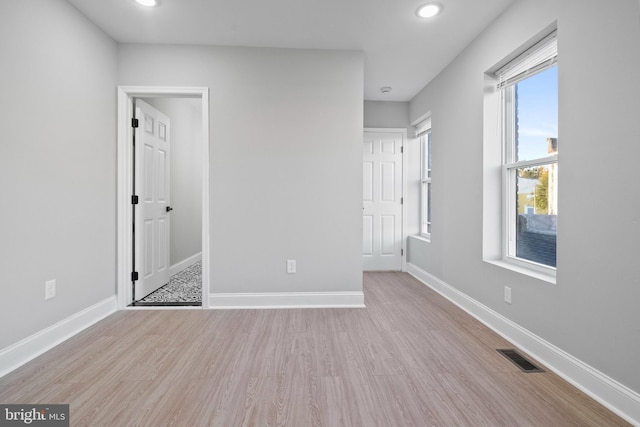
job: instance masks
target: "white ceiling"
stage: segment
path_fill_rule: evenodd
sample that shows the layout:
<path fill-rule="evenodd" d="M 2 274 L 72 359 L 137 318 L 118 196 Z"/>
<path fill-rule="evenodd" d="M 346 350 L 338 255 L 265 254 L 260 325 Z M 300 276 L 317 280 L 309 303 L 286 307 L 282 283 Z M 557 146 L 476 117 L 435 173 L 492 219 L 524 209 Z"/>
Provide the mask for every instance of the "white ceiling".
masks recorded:
<path fill-rule="evenodd" d="M 438 0 L 443 6 L 443 12 L 430 20 L 420 20 L 415 15 L 416 8 L 429 0 L 161 0 L 157 8 L 143 8 L 131 0 L 67 0 L 114 39 L 122 43 L 153 43 L 353 50 L 363 51 L 364 55 L 364 94 L 366 100 L 409 101 L 494 19 L 515 0 Z M 394 89 L 388 94 L 382 94 L 379 89 L 384 86 L 390 86 Z"/>

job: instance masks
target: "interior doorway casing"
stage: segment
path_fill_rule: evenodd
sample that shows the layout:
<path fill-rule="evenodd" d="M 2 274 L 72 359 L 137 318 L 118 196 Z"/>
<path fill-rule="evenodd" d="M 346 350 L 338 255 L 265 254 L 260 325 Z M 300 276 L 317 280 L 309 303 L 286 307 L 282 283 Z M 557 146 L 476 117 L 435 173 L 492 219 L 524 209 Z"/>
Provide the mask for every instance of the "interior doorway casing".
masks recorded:
<path fill-rule="evenodd" d="M 117 172 L 117 293 L 118 309 L 125 309 L 132 300 L 132 290 L 131 281 L 133 246 L 133 220 L 131 200 L 133 184 L 133 152 L 132 148 L 133 132 L 131 121 L 134 114 L 134 99 L 144 97 L 148 98 L 159 97 L 192 97 L 201 99 L 202 107 L 202 222 L 202 308 L 208 308 L 208 293 L 210 272 L 209 207 L 209 89 L 205 87 L 165 87 L 143 86 L 118 86 L 118 95 Z"/>

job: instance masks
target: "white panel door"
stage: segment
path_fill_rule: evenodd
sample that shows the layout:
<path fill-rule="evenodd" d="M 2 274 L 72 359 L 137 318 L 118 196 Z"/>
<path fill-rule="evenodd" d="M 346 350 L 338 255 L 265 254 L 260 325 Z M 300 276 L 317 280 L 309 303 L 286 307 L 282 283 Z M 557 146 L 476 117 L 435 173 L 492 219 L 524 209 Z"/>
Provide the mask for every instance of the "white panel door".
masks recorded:
<path fill-rule="evenodd" d="M 399 132 L 365 132 L 363 147 L 363 267 L 365 271 L 386 270 L 398 271 L 402 270 L 402 154 L 403 134 Z"/>
<path fill-rule="evenodd" d="M 135 301 L 139 300 L 169 282 L 170 206 L 170 122 L 168 117 L 141 100 L 136 100 L 136 117 L 139 121 L 139 126 L 135 130 L 135 153 L 136 157 L 135 184 L 135 191 L 139 198 L 139 203 L 136 207 L 135 222 L 135 268 L 138 273 L 138 279 L 135 283 Z"/>

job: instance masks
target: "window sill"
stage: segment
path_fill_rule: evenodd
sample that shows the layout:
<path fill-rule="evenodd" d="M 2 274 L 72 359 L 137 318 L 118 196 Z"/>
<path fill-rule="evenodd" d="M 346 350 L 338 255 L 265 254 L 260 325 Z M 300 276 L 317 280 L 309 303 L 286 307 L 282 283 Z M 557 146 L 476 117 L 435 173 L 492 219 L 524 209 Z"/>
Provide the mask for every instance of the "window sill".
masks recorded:
<path fill-rule="evenodd" d="M 497 260 L 485 259 L 484 261 L 490 264 L 516 272 L 536 279 L 544 281 L 551 284 L 556 284 L 556 278 L 555 274 L 546 273 L 518 264 L 510 262 L 506 260 Z"/>
<path fill-rule="evenodd" d="M 428 243 L 430 243 L 430 237 L 429 237 L 422 235 L 411 235 L 410 238 Z"/>

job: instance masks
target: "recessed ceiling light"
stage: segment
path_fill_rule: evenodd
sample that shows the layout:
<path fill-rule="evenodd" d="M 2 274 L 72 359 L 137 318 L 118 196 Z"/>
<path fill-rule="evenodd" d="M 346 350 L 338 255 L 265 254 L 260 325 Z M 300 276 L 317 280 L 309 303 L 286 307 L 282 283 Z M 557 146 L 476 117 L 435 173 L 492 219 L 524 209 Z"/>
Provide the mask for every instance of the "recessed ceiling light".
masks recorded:
<path fill-rule="evenodd" d="M 387 93 L 391 92 L 392 88 L 388 86 L 384 86 L 386 87 L 381 87 L 380 90 L 383 94 L 387 94 Z"/>
<path fill-rule="evenodd" d="M 430 18 L 435 16 L 441 12 L 442 8 L 441 4 L 435 3 L 429 3 L 421 6 L 417 9 L 416 13 L 418 17 L 423 18 Z"/>
<path fill-rule="evenodd" d="M 150 7 L 154 7 L 158 5 L 158 4 L 157 0 L 135 0 L 137 3 L 143 6 Z"/>

